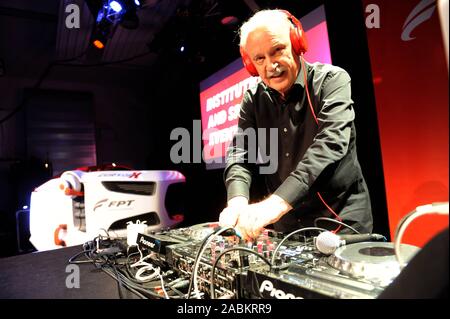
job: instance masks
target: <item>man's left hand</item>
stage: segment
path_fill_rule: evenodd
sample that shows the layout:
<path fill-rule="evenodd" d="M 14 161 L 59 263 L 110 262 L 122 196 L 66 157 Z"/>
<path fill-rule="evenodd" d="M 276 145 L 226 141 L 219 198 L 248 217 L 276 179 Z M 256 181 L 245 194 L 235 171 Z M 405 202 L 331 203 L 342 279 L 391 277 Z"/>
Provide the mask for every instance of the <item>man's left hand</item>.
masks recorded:
<path fill-rule="evenodd" d="M 291 205 L 289 204 L 280 197 L 276 195 L 272 195 L 261 202 L 249 205 L 240 213 L 236 227 L 241 234 L 244 240 L 249 240 L 257 238 L 264 228 L 264 227 L 277 221 L 285 214 L 292 209 Z"/>

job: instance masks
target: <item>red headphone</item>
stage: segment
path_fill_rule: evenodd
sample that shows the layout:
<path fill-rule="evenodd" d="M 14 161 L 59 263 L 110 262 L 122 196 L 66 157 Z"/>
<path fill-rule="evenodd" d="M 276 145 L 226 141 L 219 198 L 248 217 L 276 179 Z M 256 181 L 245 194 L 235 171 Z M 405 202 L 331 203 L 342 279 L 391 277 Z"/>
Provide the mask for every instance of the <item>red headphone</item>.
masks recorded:
<path fill-rule="evenodd" d="M 306 52 L 308 47 L 305 35 L 301 24 L 299 20 L 286 10 L 277 10 L 284 13 L 291 22 L 293 26 L 291 27 L 290 32 L 290 39 L 293 50 L 296 55 L 300 55 Z M 243 63 L 248 72 L 253 76 L 258 76 L 258 73 L 251 59 L 248 55 L 244 50 L 243 47 L 240 47 L 240 53 L 243 60 Z"/>

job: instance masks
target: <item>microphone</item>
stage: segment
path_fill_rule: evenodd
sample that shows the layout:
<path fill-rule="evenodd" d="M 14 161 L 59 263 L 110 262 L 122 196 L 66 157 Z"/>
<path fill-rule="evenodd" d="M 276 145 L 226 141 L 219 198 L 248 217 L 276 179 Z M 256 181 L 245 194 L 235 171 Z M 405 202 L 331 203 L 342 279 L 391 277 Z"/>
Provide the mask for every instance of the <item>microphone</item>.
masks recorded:
<path fill-rule="evenodd" d="M 372 241 L 387 240 L 383 235 L 377 234 L 365 233 L 367 234 L 359 234 L 337 235 L 328 231 L 326 231 L 319 234 L 316 239 L 316 248 L 322 253 L 328 255 L 334 253 L 337 248 L 346 245 L 354 243 Z"/>

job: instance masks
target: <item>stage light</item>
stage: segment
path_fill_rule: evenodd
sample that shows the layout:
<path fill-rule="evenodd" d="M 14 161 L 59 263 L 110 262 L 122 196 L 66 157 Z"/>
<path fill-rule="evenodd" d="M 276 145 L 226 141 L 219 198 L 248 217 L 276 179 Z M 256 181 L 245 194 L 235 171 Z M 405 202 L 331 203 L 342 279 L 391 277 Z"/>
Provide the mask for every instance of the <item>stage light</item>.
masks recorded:
<path fill-rule="evenodd" d="M 97 25 L 110 25 L 115 26 L 120 23 L 124 28 L 133 29 L 137 28 L 139 24 L 139 20 L 136 11 L 141 8 L 141 4 L 139 0 L 103 0 L 103 5 L 96 17 Z"/>
<path fill-rule="evenodd" d="M 105 47 L 104 43 L 97 39 L 93 41 L 93 45 L 97 48 L 99 49 L 103 49 Z"/>
<path fill-rule="evenodd" d="M 236 25 L 239 21 L 237 17 L 233 16 L 227 16 L 221 19 L 221 24 L 224 25 L 228 26 L 232 26 Z"/>
<path fill-rule="evenodd" d="M 137 10 L 141 8 L 141 2 L 138 0 L 100 0 L 102 4 L 98 12 L 94 17 L 96 18 L 96 23 L 93 30 L 90 42 L 98 49 L 103 50 L 107 43 L 108 39 L 112 38 L 117 26 L 120 24 L 123 28 L 130 29 L 136 29 L 139 25 L 139 19 L 137 15 Z"/>
<path fill-rule="evenodd" d="M 122 10 L 122 6 L 119 2 L 115 1 L 111 1 L 109 4 L 109 5 L 111 8 L 112 9 L 117 13 L 121 12 Z"/>
<path fill-rule="evenodd" d="M 101 22 L 104 16 L 103 10 L 100 10 L 98 13 L 97 18 L 96 20 L 97 24 Z"/>
<path fill-rule="evenodd" d="M 180 52 L 184 52 L 185 47 L 183 46 L 181 46 L 180 51 Z"/>

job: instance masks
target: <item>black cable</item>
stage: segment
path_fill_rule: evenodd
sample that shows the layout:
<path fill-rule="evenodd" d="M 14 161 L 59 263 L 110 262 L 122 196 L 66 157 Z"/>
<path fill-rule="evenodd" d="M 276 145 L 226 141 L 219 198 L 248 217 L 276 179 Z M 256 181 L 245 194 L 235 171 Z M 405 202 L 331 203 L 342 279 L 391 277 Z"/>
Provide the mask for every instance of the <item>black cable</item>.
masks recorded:
<path fill-rule="evenodd" d="M 96 268 L 99 269 L 100 269 L 106 265 L 108 265 L 108 262 L 105 256 L 96 256 L 94 255 L 93 259 L 93 263 Z M 92 256 L 91 257 L 92 259 Z"/>
<path fill-rule="evenodd" d="M 207 236 L 203 241 L 197 253 L 193 266 L 194 267 L 198 261 L 200 257 L 200 254 L 204 246 L 209 239 L 211 237 L 215 235 L 223 229 L 221 228 L 218 229 Z M 190 299 L 191 292 L 194 278 L 194 272 L 195 268 L 194 268 L 191 274 L 188 291 L 186 299 Z M 234 229 L 231 227 L 227 228 L 230 229 Z"/>
<path fill-rule="evenodd" d="M 102 256 L 95 256 L 95 248 L 94 250 L 90 249 L 86 250 L 86 249 L 82 251 L 73 256 L 69 259 L 68 263 L 73 264 L 91 263 L 95 265 L 98 269 L 99 265 L 98 264 L 100 264 L 100 265 L 105 264 L 105 260 L 100 257 Z M 87 260 L 83 260 L 77 261 L 76 259 L 80 257 L 84 253 L 87 259 L 88 258 Z"/>
<path fill-rule="evenodd" d="M 138 280 L 134 279 L 135 277 L 135 273 L 133 273 L 130 266 L 130 262 L 129 260 L 130 256 L 134 255 L 135 254 L 130 254 L 132 255 L 127 256 L 127 259 L 125 265 L 125 269 L 127 277 L 131 279 L 132 278 L 137 281 Z M 140 253 L 135 253 L 138 254 Z"/>
<path fill-rule="evenodd" d="M 103 236 L 99 235 L 91 241 L 87 242 L 83 245 L 83 250 L 70 258 L 68 262 L 72 264 L 87 263 L 93 263 L 95 267 L 100 269 L 106 273 L 115 280 L 117 281 L 118 285 L 119 297 L 124 299 L 123 290 L 124 288 L 130 291 L 139 297 L 142 298 L 148 299 L 147 294 L 154 298 L 165 298 L 154 292 L 148 289 L 154 289 L 154 287 L 149 287 L 145 288 L 143 284 L 150 285 L 148 284 L 160 285 L 160 279 L 159 277 L 152 282 L 138 282 L 134 283 L 119 267 L 121 265 L 126 269 L 128 262 L 126 261 L 121 264 L 117 258 L 117 253 L 102 255 L 96 253 L 98 246 L 96 245 L 102 245 Z M 76 259 L 83 254 L 89 259 L 78 261 Z M 128 261 L 131 255 L 126 257 Z M 177 294 L 183 294 L 178 291 Z"/>
<path fill-rule="evenodd" d="M 141 289 L 147 293 L 151 294 L 152 297 L 164 298 L 158 294 L 152 293 L 144 289 L 154 289 L 159 286 L 161 286 L 161 277 L 167 276 L 167 274 L 161 273 L 155 278 L 142 281 L 143 280 L 137 280 L 131 270 L 130 265 L 130 257 L 137 255 L 142 256 L 140 252 L 136 252 L 129 254 L 127 252 L 127 257 L 123 266 L 124 269 L 119 271 L 124 279 L 128 281 L 126 282 L 131 285 L 137 289 Z M 172 289 L 179 295 L 184 298 L 185 295 L 176 289 Z M 165 288 L 166 286 L 164 282 L 162 279 L 162 284 Z M 168 298 L 172 297 L 166 292 Z M 129 249 L 126 250 L 129 252 Z"/>
<path fill-rule="evenodd" d="M 112 265 L 111 265 L 115 273 L 116 273 L 118 285 L 119 297 L 120 299 L 124 299 L 122 291 L 123 287 L 123 284 L 119 274 L 116 266 L 113 261 Z"/>
<path fill-rule="evenodd" d="M 275 258 L 278 251 L 282 244 L 283 243 L 290 237 L 295 234 L 305 231 L 315 230 L 320 231 L 326 231 L 328 230 L 318 227 L 304 227 L 306 228 L 301 228 L 294 231 L 285 236 L 277 246 L 273 253 L 272 260 L 271 258 L 271 263 L 274 263 Z"/>
<path fill-rule="evenodd" d="M 133 293 L 142 299 L 149 299 L 144 295 L 142 294 L 138 291 L 132 287 L 125 285 L 126 288 Z M 112 271 L 108 269 L 104 269 L 102 268 L 103 271 L 115 280 L 117 281 L 118 280 L 114 274 L 112 274 Z"/>
<path fill-rule="evenodd" d="M 129 279 L 123 272 L 120 268 L 115 267 L 114 263 L 108 262 L 105 264 L 111 268 L 107 268 L 103 265 L 99 268 L 101 269 L 117 281 L 119 285 L 123 288 L 125 288 L 142 298 L 149 299 L 144 295 L 141 293 L 147 294 L 153 297 L 162 298 L 159 294 L 154 293 L 151 291 L 145 289 L 145 288 L 138 285 L 129 280 Z M 123 298 L 122 292 L 119 287 L 119 295 Z M 111 270 L 112 267 L 114 271 Z"/>
<path fill-rule="evenodd" d="M 260 258 L 270 267 L 269 272 L 272 268 L 272 264 L 267 258 L 248 248 L 242 247 L 233 247 L 223 251 L 216 259 L 212 267 L 211 273 L 211 277 L 210 281 L 211 285 L 210 291 L 211 289 L 211 299 L 215 299 L 215 287 L 214 283 L 215 271 L 216 268 L 218 263 L 222 256 L 231 251 L 237 251 L 235 250 L 243 251 L 254 254 Z"/>
<path fill-rule="evenodd" d="M 172 290 L 176 293 L 182 298 L 184 299 L 185 298 L 185 294 L 184 294 L 180 291 L 174 287 L 167 285 L 168 288 Z"/>
<path fill-rule="evenodd" d="M 91 250 L 84 250 L 69 258 L 68 263 L 71 264 L 76 264 L 89 263 L 93 263 L 93 260 L 91 259 L 87 260 L 83 260 L 77 261 L 76 259 L 80 257 L 83 253 L 84 254 L 89 258 L 86 254 L 91 252 Z"/>
<path fill-rule="evenodd" d="M 127 288 L 132 287 L 132 288 L 142 292 L 148 294 L 153 297 L 161 299 L 165 299 L 164 297 L 147 289 L 154 289 L 156 287 L 147 287 L 147 288 L 142 285 L 144 284 L 138 284 L 133 282 L 128 279 L 124 273 L 119 270 L 119 272 Z M 160 281 L 158 277 L 158 282 Z"/>
<path fill-rule="evenodd" d="M 333 219 L 325 217 L 319 217 L 314 220 L 314 224 L 317 228 L 317 221 L 322 220 L 329 221 L 335 223 L 336 223 L 345 227 L 353 231 L 354 233 L 359 234 L 361 233 L 355 229 L 347 224 L 343 222 Z"/>
<path fill-rule="evenodd" d="M 191 265 L 194 267 L 199 257 L 201 251 L 209 238 L 215 234 L 214 232 L 205 237 L 198 251 L 197 250 L 197 254 L 193 264 Z M 188 291 L 186 299 L 190 299 L 191 292 L 193 283 L 194 275 L 193 271 L 195 270 L 193 268 L 190 276 Z"/>

